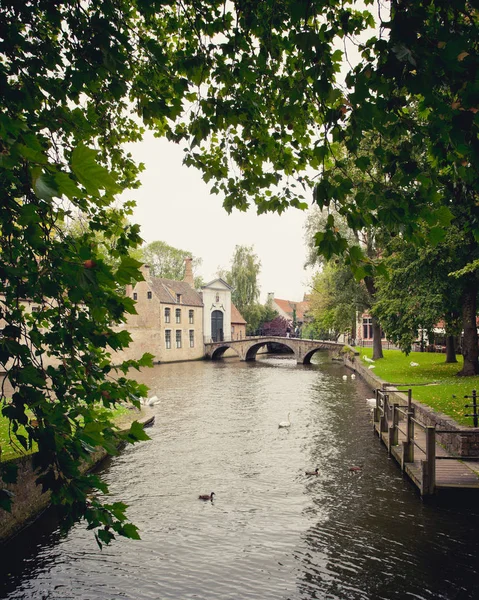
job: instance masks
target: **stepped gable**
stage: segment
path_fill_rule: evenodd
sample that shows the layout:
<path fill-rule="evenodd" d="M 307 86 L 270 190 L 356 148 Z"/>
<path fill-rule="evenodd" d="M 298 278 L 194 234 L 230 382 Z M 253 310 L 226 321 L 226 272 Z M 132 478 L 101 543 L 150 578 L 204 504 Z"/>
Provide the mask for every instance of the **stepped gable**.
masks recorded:
<path fill-rule="evenodd" d="M 156 278 L 152 277 L 149 284 L 154 294 L 157 296 L 161 303 L 173 304 L 177 303 L 176 297 L 177 293 L 181 295 L 181 300 L 180 304 L 191 306 L 203 306 L 203 303 L 200 294 L 191 287 L 187 282 L 160 278 Z"/>

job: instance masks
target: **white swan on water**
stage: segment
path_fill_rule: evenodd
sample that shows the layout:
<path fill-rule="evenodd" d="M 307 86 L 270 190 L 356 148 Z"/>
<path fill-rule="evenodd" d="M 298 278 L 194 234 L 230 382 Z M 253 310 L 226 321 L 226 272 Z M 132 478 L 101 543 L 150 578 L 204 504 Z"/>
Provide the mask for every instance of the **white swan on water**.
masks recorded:
<path fill-rule="evenodd" d="M 279 428 L 287 428 L 291 426 L 290 417 L 290 413 L 288 413 L 287 420 L 288 421 L 281 421 L 278 425 Z"/>
<path fill-rule="evenodd" d="M 146 404 L 148 404 L 148 406 L 153 406 L 160 403 L 160 402 L 159 398 L 155 395 L 156 396 L 153 396 L 146 401 Z"/>

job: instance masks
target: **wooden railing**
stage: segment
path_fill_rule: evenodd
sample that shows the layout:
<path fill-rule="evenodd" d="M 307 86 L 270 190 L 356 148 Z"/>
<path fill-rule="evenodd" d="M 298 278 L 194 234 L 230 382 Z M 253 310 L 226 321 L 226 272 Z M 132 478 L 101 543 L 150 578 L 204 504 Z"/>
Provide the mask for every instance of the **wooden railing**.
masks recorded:
<path fill-rule="evenodd" d="M 414 408 L 412 404 L 412 389 L 407 389 L 407 404 L 403 405 L 391 402 L 389 391 L 382 389 L 376 389 L 376 406 L 374 410 L 374 420 L 376 429 L 385 442 L 390 456 L 393 452 L 400 463 L 402 471 L 408 470 L 408 465 L 414 464 L 418 459 L 420 467 L 418 484 L 422 495 L 433 494 L 435 489 L 436 449 L 436 432 L 435 427 L 426 425 L 415 418 Z M 416 427 L 425 433 L 418 442 L 416 433 Z M 416 448 L 419 452 L 415 452 Z"/>

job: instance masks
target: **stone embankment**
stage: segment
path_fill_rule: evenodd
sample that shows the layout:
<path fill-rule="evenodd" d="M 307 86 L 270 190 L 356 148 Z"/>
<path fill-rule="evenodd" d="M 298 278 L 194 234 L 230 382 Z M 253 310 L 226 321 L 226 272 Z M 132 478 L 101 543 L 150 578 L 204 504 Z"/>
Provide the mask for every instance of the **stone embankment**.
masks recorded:
<path fill-rule="evenodd" d="M 412 405 L 413 405 L 416 419 L 425 425 L 436 427 L 437 432 L 436 439 L 448 451 L 458 456 L 469 457 L 479 456 L 479 428 L 467 427 L 461 427 L 454 419 L 419 402 L 413 398 Z M 407 394 L 393 390 L 391 385 L 374 374 L 372 369 L 370 369 L 361 362 L 358 356 L 350 355 L 344 355 L 344 364 L 356 372 L 371 386 L 372 390 L 379 388 L 383 389 L 387 388 L 391 398 L 401 405 L 407 405 Z M 450 433 L 438 433 L 445 430 Z"/>
<path fill-rule="evenodd" d="M 14 494 L 12 511 L 8 512 L 0 509 L 0 543 L 4 542 L 36 519 L 50 504 L 50 496 L 48 492 L 42 494 L 42 488 L 34 482 L 38 475 L 34 473 L 32 466 L 32 454 L 15 460 L 18 467 L 18 476 L 16 484 L 7 484 L 2 486 Z M 127 430 L 134 420 L 138 420 L 145 426 L 150 425 L 154 419 L 147 409 L 142 409 L 142 413 L 134 412 L 115 421 L 121 430 Z M 107 455 L 106 450 L 102 449 L 92 454 L 91 459 L 85 470 L 90 469 L 99 464 Z"/>

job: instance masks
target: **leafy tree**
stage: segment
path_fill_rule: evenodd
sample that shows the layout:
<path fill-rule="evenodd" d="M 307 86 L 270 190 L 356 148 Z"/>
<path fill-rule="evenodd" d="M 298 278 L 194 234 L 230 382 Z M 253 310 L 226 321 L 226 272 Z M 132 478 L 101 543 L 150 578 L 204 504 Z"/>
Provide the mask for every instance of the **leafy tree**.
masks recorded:
<path fill-rule="evenodd" d="M 291 322 L 281 316 L 276 316 L 272 321 L 264 323 L 262 329 L 263 335 L 280 336 L 284 337 L 287 333 L 291 331 Z"/>
<path fill-rule="evenodd" d="M 261 267 L 261 263 L 254 251 L 253 246 L 245 246 L 237 245 L 232 258 L 230 270 L 226 270 L 220 271 L 220 275 L 227 283 L 233 287 L 232 296 L 232 300 L 240 312 L 244 315 L 246 309 L 251 306 L 257 303 L 259 297 L 260 291 L 258 279 Z"/>
<path fill-rule="evenodd" d="M 323 340 L 326 336 L 333 335 L 334 339 L 338 338 L 340 334 L 348 332 L 356 338 L 355 330 L 357 313 L 362 312 L 371 304 L 365 286 L 355 281 L 350 268 L 343 264 L 330 261 L 314 276 L 312 286 L 310 311 L 316 330 Z"/>
<path fill-rule="evenodd" d="M 155 241 L 148 244 L 141 249 L 142 260 L 150 266 L 152 276 L 175 280 L 182 280 L 184 276 L 185 262 L 185 258 L 192 258 L 192 263 L 193 273 L 201 265 L 202 259 L 196 258 L 188 251 L 175 248 L 162 241 Z M 195 277 L 195 286 L 200 288 L 203 283 L 201 277 Z"/>
<path fill-rule="evenodd" d="M 446 337 L 446 362 L 457 362 L 453 339 L 461 333 L 460 311 L 462 294 L 461 281 L 454 280 L 450 275 L 466 258 L 462 253 L 463 233 L 451 226 L 444 241 L 436 246 L 429 245 L 418 248 L 406 243 L 400 238 L 393 240 L 389 246 L 385 261 L 388 271 L 388 276 L 378 278 L 378 300 L 373 309 L 378 315 L 389 337 L 407 353 L 411 352 L 412 343 L 417 340 L 418 330 L 425 330 L 431 334 L 440 321 L 444 322 Z"/>
<path fill-rule="evenodd" d="M 115 255 L 115 249 L 119 240 L 117 236 L 113 235 L 109 232 L 91 230 L 91 225 L 87 215 L 79 211 L 71 213 L 69 217 L 60 227 L 61 231 L 66 231 L 69 235 L 79 238 L 83 235 L 88 232 L 92 235 L 98 255 L 104 262 L 114 267 L 118 267 L 120 260 Z M 123 224 L 123 228 L 127 228 L 132 225 L 127 219 L 123 207 L 117 208 L 113 206 L 107 210 Z M 133 247 L 129 249 L 129 256 L 139 261 L 143 260 L 141 248 Z"/>
<path fill-rule="evenodd" d="M 263 328 L 264 323 L 271 321 L 279 314 L 269 304 L 262 305 L 258 303 L 254 303 L 244 308 L 242 314 L 247 323 L 247 335 L 253 335 Z"/>
<path fill-rule="evenodd" d="M 346 219 L 333 206 L 321 209 L 316 207 L 308 214 L 305 225 L 305 239 L 308 252 L 306 266 L 316 265 L 326 270 L 316 276 L 313 285 L 313 312 L 318 323 L 318 327 L 321 332 L 334 332 L 335 338 L 347 330 L 352 331 L 355 338 L 356 311 L 371 310 L 375 303 L 376 295 L 376 277 L 374 272 L 354 269 L 356 279 L 362 279 L 362 284 L 354 280 L 350 262 L 342 257 L 328 260 L 318 252 L 318 246 L 328 228 L 328 223 L 334 220 L 337 229 L 348 243 L 360 252 L 363 250 L 368 258 L 373 262 L 381 252 L 377 239 L 380 245 L 384 236 L 380 228 L 365 227 L 360 231 L 355 231 L 349 227 Z M 377 360 L 383 357 L 381 327 L 376 314 L 372 311 L 373 347 L 373 358 Z M 346 159 L 342 159 L 342 168 L 346 167 L 357 187 L 366 187 L 369 183 L 356 166 Z M 345 153 L 339 148 L 340 154 Z"/>
<path fill-rule="evenodd" d="M 15 390 L 8 398 L 2 389 L 0 400 L 2 414 L 10 420 L 12 442 L 26 450 L 39 446 L 32 460 L 39 473 L 37 480 L 70 520 L 84 518 L 100 544 L 109 542 L 116 534 L 138 538 L 137 528 L 126 520 L 125 505 L 94 493 L 99 490 L 105 495 L 107 487 L 95 474 L 82 472 L 97 445 L 113 454 L 121 440 L 133 442 L 148 437 L 136 422 L 125 435 L 119 433 L 109 419 L 107 410 L 126 400 L 137 404 L 147 389 L 126 377 L 129 368 L 151 364 L 151 357 L 125 362 L 116 368 L 111 365 L 112 353 L 129 345 L 129 334 L 114 327 L 126 320 L 125 314 L 134 312 L 133 301 L 118 294 L 118 287 L 140 277 L 139 264 L 128 253 L 141 242 L 137 225 L 124 225 L 131 212 L 132 203 L 111 211 L 115 195 L 127 187 L 135 187 L 138 169 L 121 148 L 123 141 L 139 139 L 140 126 L 128 117 L 125 104 L 137 58 L 132 51 L 127 25 L 134 15 L 126 3 L 99 2 L 89 8 L 74 2 L 55 3 L 7 2 L 0 5 L 0 99 L 0 174 L 2 198 L 0 205 L 0 309 L 3 331 L 0 341 L 0 366 Z M 84 213 L 89 225 L 78 235 L 64 230 L 60 225 L 76 211 Z M 99 250 L 97 235 L 116 240 L 111 252 L 114 264 L 108 264 Z M 12 482 L 16 477 L 15 466 L 7 462 L 0 467 L 2 482 Z M 12 496 L 0 486 L 0 508 L 10 510 Z M 122 17 L 113 17 L 118 7 Z M 28 308 L 36 304 L 36 313 Z"/>

